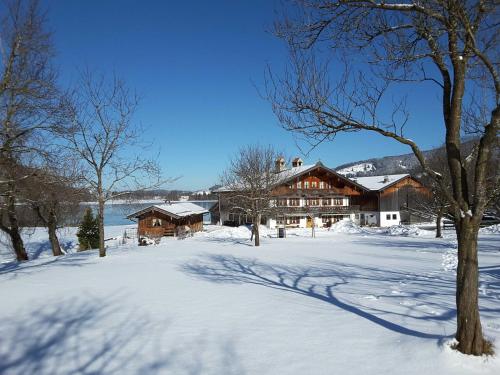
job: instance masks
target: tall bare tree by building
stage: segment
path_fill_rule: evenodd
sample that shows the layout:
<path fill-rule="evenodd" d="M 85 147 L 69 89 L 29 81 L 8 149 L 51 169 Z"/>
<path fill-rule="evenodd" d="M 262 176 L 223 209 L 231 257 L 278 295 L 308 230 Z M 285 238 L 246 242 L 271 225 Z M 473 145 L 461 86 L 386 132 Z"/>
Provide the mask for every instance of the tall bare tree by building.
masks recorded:
<path fill-rule="evenodd" d="M 498 188 L 500 175 L 489 173 L 488 168 L 498 142 L 498 134 L 500 127 L 500 79 L 498 68 L 499 2 L 489 0 L 461 1 L 427 0 L 423 1 L 329 0 L 299 1 L 292 2 L 298 6 L 276 24 L 276 34 L 284 39 L 291 51 L 291 68 L 280 77 L 270 73 L 268 77 L 268 92 L 274 111 L 285 129 L 304 135 L 314 143 L 330 140 L 341 132 L 369 131 L 388 137 L 411 148 L 424 171 L 442 187 L 454 218 L 458 244 L 458 259 L 456 296 L 457 312 L 457 350 L 467 354 L 480 355 L 491 351 L 491 344 L 483 336 L 478 306 L 478 269 L 477 242 L 479 226 L 484 212 L 492 197 L 484 187 L 490 185 Z M 398 91 L 391 89 L 398 84 L 413 85 L 426 84 L 441 96 L 440 120 L 444 125 L 447 166 L 451 181 L 452 189 L 445 189 L 441 174 L 430 167 L 416 142 L 407 136 L 408 114 L 404 95 L 397 99 Z M 461 150 L 461 137 L 465 131 L 474 132 L 479 140 L 475 153 L 472 176 L 467 174 L 465 165 L 467 161 Z M 327 60 L 348 62 L 335 67 L 346 73 L 334 81 Z M 392 114 L 386 109 L 393 105 Z"/>
<path fill-rule="evenodd" d="M 3 15 L 0 22 L 0 52 L 1 56 L 0 73 L 0 229 L 9 236 L 18 261 L 29 259 L 20 233 L 20 226 L 16 210 L 18 199 L 18 183 L 27 178 L 25 166 L 26 162 L 36 160 L 38 154 L 42 155 L 46 153 L 47 144 L 44 135 L 55 130 L 64 120 L 61 97 L 56 85 L 56 74 L 51 64 L 53 49 L 50 35 L 46 29 L 46 21 L 36 1 L 15 0 L 3 2 L 0 6 Z"/>
<path fill-rule="evenodd" d="M 280 179 L 280 172 L 276 170 L 275 165 L 279 155 L 271 146 L 247 146 L 240 149 L 230 161 L 229 166 L 221 178 L 222 186 L 219 190 L 222 194 L 224 202 L 233 212 L 240 213 L 252 218 L 252 234 L 255 246 L 260 246 L 260 240 L 259 227 L 262 217 L 273 214 L 276 209 L 273 201 L 272 190 Z"/>
<path fill-rule="evenodd" d="M 106 254 L 104 239 L 104 226 L 105 202 L 113 198 L 138 190 L 160 186 L 161 181 L 160 176 L 160 169 L 155 160 L 142 157 L 143 147 L 147 147 L 142 140 L 143 135 L 141 127 L 134 121 L 133 117 L 138 107 L 139 101 L 138 96 L 127 87 L 124 81 L 115 76 L 110 80 L 105 79 L 104 75 L 94 74 L 88 70 L 82 73 L 79 85 L 76 90 L 76 96 L 73 113 L 73 130 L 68 138 L 69 144 L 69 149 L 82 160 L 82 168 L 84 172 L 84 178 L 98 205 L 99 231 L 99 255 L 103 258 Z"/>
<path fill-rule="evenodd" d="M 441 183 L 437 184 L 435 179 L 431 177 L 423 171 L 420 165 L 416 165 L 413 169 L 409 171 L 412 175 L 417 176 L 420 182 L 429 189 L 430 195 L 413 192 L 410 197 L 411 207 L 404 207 L 410 215 L 415 215 L 422 218 L 426 218 L 435 220 L 436 228 L 436 238 L 442 238 L 442 230 L 443 218 L 453 218 L 452 214 L 449 209 L 450 206 L 446 197 L 446 193 L 442 191 L 443 186 L 451 190 L 451 183 L 447 169 L 446 150 L 442 147 L 434 150 L 426 158 L 427 163 L 430 168 L 436 172 L 442 175 Z"/>

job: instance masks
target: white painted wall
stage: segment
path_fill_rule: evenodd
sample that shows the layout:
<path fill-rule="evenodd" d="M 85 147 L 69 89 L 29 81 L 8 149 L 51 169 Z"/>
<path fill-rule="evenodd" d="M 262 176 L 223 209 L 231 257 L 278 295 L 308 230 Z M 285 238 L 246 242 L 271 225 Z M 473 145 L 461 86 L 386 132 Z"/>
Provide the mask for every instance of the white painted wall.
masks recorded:
<path fill-rule="evenodd" d="M 400 222 L 400 215 L 399 211 L 383 211 L 385 212 L 380 212 L 380 224 L 378 224 L 382 227 L 385 227 L 394 225 L 398 225 Z"/>
<path fill-rule="evenodd" d="M 301 228 L 305 228 L 307 225 L 307 221 L 306 217 L 302 217 L 300 220 L 300 222 L 299 227 Z"/>
<path fill-rule="evenodd" d="M 321 227 L 323 226 L 322 219 L 321 217 L 317 217 L 315 218 L 314 219 L 315 227 Z"/>
<path fill-rule="evenodd" d="M 363 222 L 364 225 L 373 225 L 378 226 L 379 224 L 379 213 L 375 211 L 363 211 L 363 212 L 359 214 L 358 224 L 362 222 L 360 218 L 363 214 L 365 218 Z"/>
<path fill-rule="evenodd" d="M 274 219 L 267 219 L 267 227 L 271 229 L 277 228 L 276 227 L 276 220 Z"/>

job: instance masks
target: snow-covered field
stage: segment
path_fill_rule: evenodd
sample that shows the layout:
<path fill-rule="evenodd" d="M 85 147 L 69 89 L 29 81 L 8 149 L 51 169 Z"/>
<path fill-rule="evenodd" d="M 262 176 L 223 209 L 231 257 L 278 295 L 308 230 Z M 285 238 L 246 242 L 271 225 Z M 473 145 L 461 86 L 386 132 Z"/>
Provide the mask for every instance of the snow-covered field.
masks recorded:
<path fill-rule="evenodd" d="M 274 232 L 265 231 L 260 249 L 250 245 L 248 228 L 212 227 L 185 240 L 164 239 L 159 246 L 138 247 L 132 242 L 120 246 L 124 226 L 107 228 L 106 237 L 112 237 L 107 258 L 98 258 L 96 251 L 74 253 L 74 228 L 61 233 L 69 255 L 51 258 L 44 231 L 35 230 L 27 245 L 34 260 L 21 264 L 6 262 L 0 264 L 0 374 L 363 374 L 500 374 L 500 357 L 479 358 L 463 356 L 449 348 L 455 328 L 454 285 L 456 258 L 456 243 L 451 232 L 443 239 L 434 239 L 432 233 L 413 227 L 394 227 L 386 229 L 363 229 L 346 222 L 334 226 L 331 231 L 317 230 L 317 238 L 310 238 L 310 229 L 288 231 L 287 239 L 277 239 Z M 483 230 L 480 240 L 480 304 L 484 332 L 500 349 L 500 236 L 498 228 Z M 8 257 L 5 247 L 0 244 L 3 260 Z"/>

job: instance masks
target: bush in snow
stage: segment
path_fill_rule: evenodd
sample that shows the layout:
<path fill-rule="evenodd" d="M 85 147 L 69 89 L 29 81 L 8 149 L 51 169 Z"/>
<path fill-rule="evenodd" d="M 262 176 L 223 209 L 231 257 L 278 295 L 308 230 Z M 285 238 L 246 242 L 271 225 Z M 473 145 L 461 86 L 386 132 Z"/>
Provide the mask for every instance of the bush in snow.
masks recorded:
<path fill-rule="evenodd" d="M 98 218 L 93 215 L 91 208 L 87 208 L 78 229 L 77 235 L 79 243 L 79 251 L 94 249 L 99 247 L 99 225 Z"/>

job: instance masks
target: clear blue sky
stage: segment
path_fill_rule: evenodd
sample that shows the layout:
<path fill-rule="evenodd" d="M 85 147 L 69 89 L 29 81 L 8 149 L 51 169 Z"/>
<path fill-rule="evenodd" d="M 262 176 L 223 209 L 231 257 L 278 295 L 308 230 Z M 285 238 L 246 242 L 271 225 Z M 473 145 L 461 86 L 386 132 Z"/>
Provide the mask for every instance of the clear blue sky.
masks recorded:
<path fill-rule="evenodd" d="M 320 160 L 331 168 L 350 161 L 409 152 L 408 148 L 380 136 L 363 133 L 341 135 L 333 142 L 321 145 L 304 158 L 300 153 L 293 135 L 280 128 L 267 102 L 260 97 L 255 86 L 262 87 L 264 72 L 267 63 L 277 70 L 283 67 L 286 57 L 284 45 L 269 33 L 281 2 L 272 0 L 232 1 L 228 0 L 196 1 L 80 0 L 45 0 L 57 51 L 56 63 L 61 68 L 63 80 L 71 80 L 78 68 L 87 65 L 105 72 L 117 71 L 143 98 L 136 119 L 148 128 L 145 138 L 154 139 L 161 152 L 160 160 L 166 176 L 183 176 L 167 188 L 200 189 L 213 185 L 231 157 L 240 146 L 253 143 L 272 144 L 290 156 L 301 155 L 307 163 Z M 442 121 L 439 115 L 439 98 L 425 88 L 414 91 L 411 98 L 412 120 L 408 127 L 409 136 L 420 143 L 424 149 L 439 145 L 442 139 Z M 307 151 L 307 145 L 299 141 L 303 149 Z"/>

